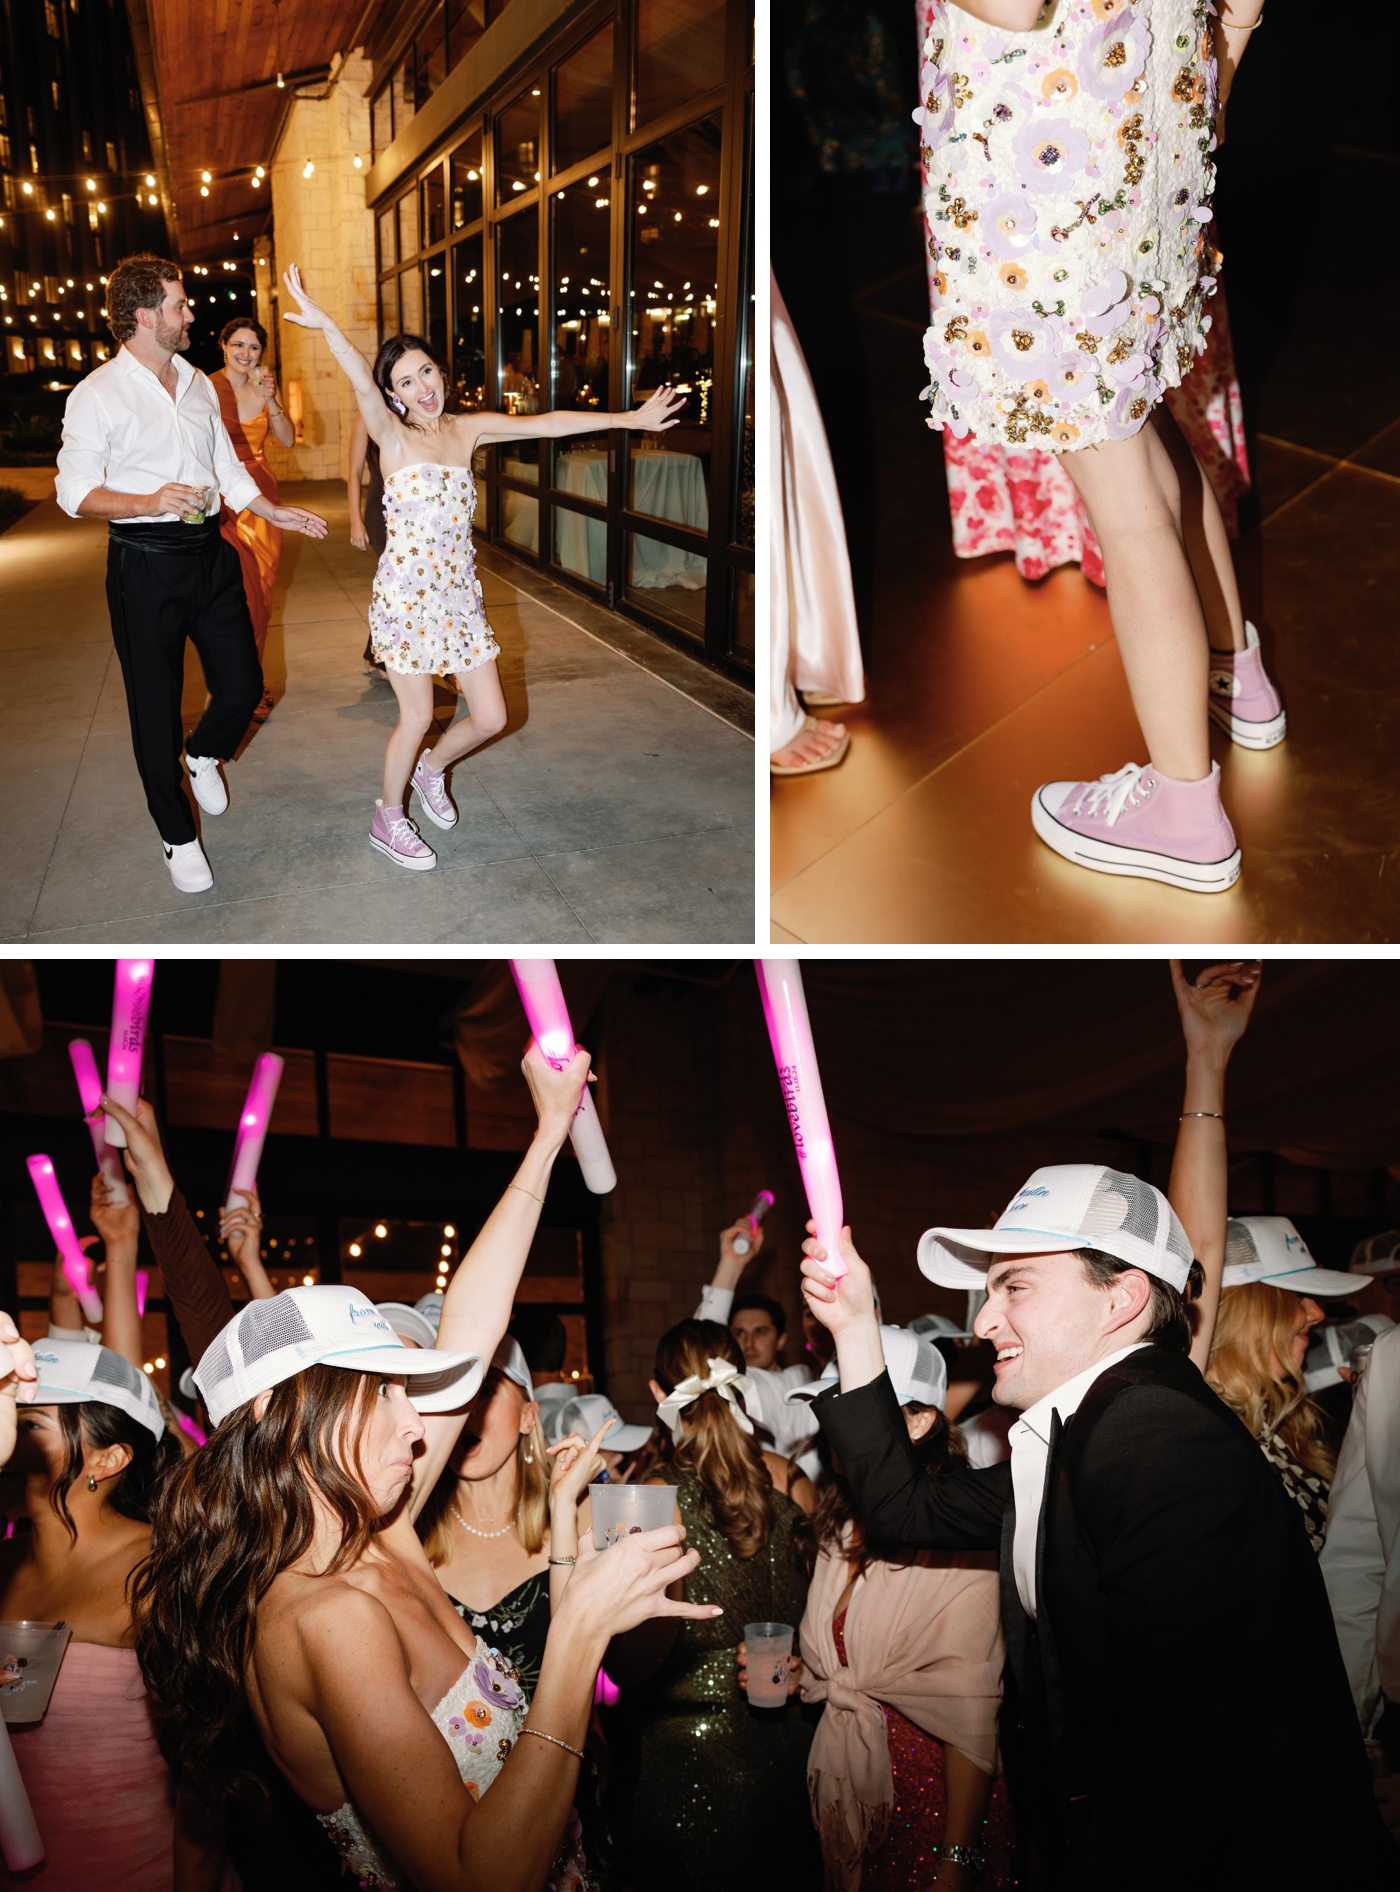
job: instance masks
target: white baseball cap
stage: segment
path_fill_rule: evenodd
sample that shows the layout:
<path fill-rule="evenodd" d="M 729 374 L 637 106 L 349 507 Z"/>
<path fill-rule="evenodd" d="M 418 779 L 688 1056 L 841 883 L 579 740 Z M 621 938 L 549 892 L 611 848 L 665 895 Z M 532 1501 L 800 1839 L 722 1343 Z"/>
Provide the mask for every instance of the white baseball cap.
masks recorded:
<path fill-rule="evenodd" d="M 879 1330 L 885 1362 L 899 1404 L 912 1402 L 944 1410 L 947 1388 L 947 1369 L 941 1353 L 929 1337 L 895 1325 L 881 1324 Z M 839 1384 L 839 1368 L 834 1357 L 818 1381 L 810 1381 L 789 1390 L 785 1396 L 786 1404 L 811 1401 L 830 1387 Z"/>
<path fill-rule="evenodd" d="M 480 1355 L 436 1350 L 426 1355 L 406 1348 L 382 1314 L 360 1290 L 342 1285 L 323 1285 L 285 1289 L 270 1299 L 252 1300 L 213 1339 L 194 1371 L 194 1378 L 213 1426 L 261 1392 L 267 1391 L 314 1364 L 326 1364 L 354 1371 L 407 1377 L 410 1402 L 421 1412 L 450 1411 L 462 1406 L 475 1394 L 485 1371 Z"/>
<path fill-rule="evenodd" d="M 1166 1281 L 1179 1291 L 1185 1288 L 1194 1256 L 1190 1241 L 1163 1192 L 1138 1177 L 1099 1165 L 1075 1164 L 1039 1168 L 1026 1182 L 991 1229 L 931 1228 L 921 1236 L 917 1253 L 920 1272 L 941 1286 L 985 1290 L 988 1268 L 998 1255 L 1066 1252 L 1081 1248 L 1094 1249 Z"/>
<path fill-rule="evenodd" d="M 505 1375 L 522 1389 L 527 1400 L 533 1400 L 535 1396 L 531 1376 L 519 1343 L 508 1333 L 502 1339 L 492 1356 L 491 1367 Z"/>
<path fill-rule="evenodd" d="M 574 1396 L 553 1410 L 548 1420 L 548 1438 L 552 1445 L 572 1432 L 590 1439 L 607 1418 L 612 1417 L 618 1422 L 601 1440 L 602 1449 L 625 1454 L 641 1449 L 651 1438 L 653 1429 L 648 1426 L 626 1424 L 606 1395 L 594 1393 Z"/>
<path fill-rule="evenodd" d="M 78 1339 L 55 1339 L 51 1337 L 34 1343 L 33 1352 L 38 1367 L 39 1389 L 33 1403 L 43 1405 L 99 1403 L 115 1406 L 149 1429 L 159 1442 L 167 1427 L 150 1378 L 113 1350 Z"/>
<path fill-rule="evenodd" d="M 413 1310 L 427 1322 L 435 1337 L 439 1329 L 443 1302 L 445 1297 L 443 1291 L 431 1291 L 417 1299 Z"/>
<path fill-rule="evenodd" d="M 403 1340 L 416 1342 L 420 1349 L 431 1351 L 436 1346 L 437 1326 L 431 1323 L 415 1308 L 403 1303 L 390 1301 L 375 1304 L 394 1332 Z"/>
<path fill-rule="evenodd" d="M 1356 1277 L 1343 1272 L 1321 1269 L 1315 1264 L 1306 1243 L 1289 1218 L 1281 1216 L 1247 1216 L 1228 1220 L 1222 1286 L 1228 1288 L 1259 1282 L 1300 1294 L 1330 1296 L 1357 1292 Z"/>
<path fill-rule="evenodd" d="M 1355 1347 L 1371 1342 L 1396 1324 L 1389 1316 L 1378 1313 L 1359 1317 L 1351 1321 L 1327 1321 L 1315 1330 L 1304 1361 L 1304 1377 L 1307 1390 L 1310 1394 L 1341 1383 L 1341 1370 Z"/>
<path fill-rule="evenodd" d="M 1400 1231 L 1393 1230 L 1375 1235 L 1360 1243 L 1353 1252 L 1349 1265 L 1351 1273 L 1375 1276 L 1400 1271 Z"/>
<path fill-rule="evenodd" d="M 973 1337 L 973 1330 L 969 1327 L 961 1327 L 948 1317 L 932 1313 L 919 1316 L 909 1323 L 909 1331 L 923 1336 L 933 1341 L 944 1340 L 965 1340 Z"/>

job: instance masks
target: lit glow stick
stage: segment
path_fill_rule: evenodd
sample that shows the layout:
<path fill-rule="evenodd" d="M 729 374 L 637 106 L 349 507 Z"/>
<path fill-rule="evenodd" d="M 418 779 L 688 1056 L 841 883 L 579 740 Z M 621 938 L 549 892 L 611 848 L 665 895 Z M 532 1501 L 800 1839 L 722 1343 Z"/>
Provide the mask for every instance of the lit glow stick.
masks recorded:
<path fill-rule="evenodd" d="M 119 1155 L 107 1143 L 105 1122 L 92 1122 L 92 1114 L 100 1104 L 103 1092 L 102 1084 L 91 1045 L 82 1039 L 69 1042 L 69 1051 L 83 1109 L 88 1125 L 98 1166 L 111 1192 L 114 1206 L 125 1207 L 129 1201 Z"/>
<path fill-rule="evenodd" d="M 14 1754 L 6 1723 L 0 1718 L 0 1847 L 9 1873 L 15 1876 L 36 1866 L 45 1858 L 45 1850 Z"/>
<path fill-rule="evenodd" d="M 576 1043 L 554 961 L 513 959 L 509 962 L 532 1033 L 545 1058 L 557 1069 L 564 1069 L 575 1055 Z M 607 1193 L 615 1189 L 617 1178 L 589 1087 L 586 1082 L 571 1127 L 571 1140 L 586 1185 L 592 1193 Z"/>
<path fill-rule="evenodd" d="M 759 1192 L 746 1218 L 755 1234 L 767 1211 L 773 1204 L 775 1199 L 771 1191 L 764 1190 Z M 747 1255 L 752 1247 L 752 1239 L 740 1234 L 735 1236 L 732 1245 L 734 1252 L 739 1255 Z"/>
<path fill-rule="evenodd" d="M 150 959 L 120 959 L 116 962 L 111 1033 L 108 1058 L 107 1093 L 134 1117 L 140 1092 L 142 1057 L 149 1011 L 154 962 Z M 106 1119 L 106 1142 L 116 1148 L 126 1147 L 126 1137 L 115 1119 Z"/>
<path fill-rule="evenodd" d="M 148 1270 L 136 1270 L 134 1274 L 135 1297 L 137 1306 L 138 1318 L 144 1318 L 149 1279 Z"/>
<path fill-rule="evenodd" d="M 284 1067 L 284 1060 L 275 1053 L 265 1053 L 257 1060 L 239 1122 L 225 1206 L 228 1211 L 246 1206 L 237 1199 L 236 1191 L 252 1191 L 255 1187 L 264 1142 Z"/>
<path fill-rule="evenodd" d="M 754 961 L 778 1075 L 802 1176 L 803 1186 L 819 1240 L 826 1251 L 825 1271 L 839 1278 L 846 1272 L 840 1238 L 843 1221 L 842 1196 L 831 1133 L 813 1044 L 799 961 L 767 958 Z"/>
<path fill-rule="evenodd" d="M 81 1305 L 85 1317 L 94 1324 L 100 1323 L 102 1316 L 102 1302 L 95 1289 L 88 1285 L 86 1255 L 80 1245 L 64 1201 L 51 1159 L 47 1155 L 37 1154 L 27 1157 L 27 1166 L 51 1234 L 63 1260 L 64 1272 Z"/>

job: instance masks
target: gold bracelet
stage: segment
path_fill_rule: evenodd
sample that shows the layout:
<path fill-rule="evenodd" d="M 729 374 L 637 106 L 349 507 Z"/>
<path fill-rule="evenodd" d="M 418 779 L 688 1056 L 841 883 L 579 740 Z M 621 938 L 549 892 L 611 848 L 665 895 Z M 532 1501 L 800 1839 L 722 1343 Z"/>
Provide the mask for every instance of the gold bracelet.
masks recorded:
<path fill-rule="evenodd" d="M 560 1739 L 535 1728 L 527 1726 L 520 1730 L 522 1735 L 532 1735 L 545 1740 L 564 1749 L 575 1756 L 581 1761 L 585 1758 L 583 1751 Z"/>
<path fill-rule="evenodd" d="M 525 1194 L 538 1203 L 543 1207 L 544 1199 L 537 1196 L 525 1189 L 520 1185 L 513 1183 L 507 1187 L 516 1189 Z"/>
<path fill-rule="evenodd" d="M 576 1556 L 558 1558 L 550 1556 L 547 1562 L 552 1566 L 567 1567 L 571 1567 L 575 1565 L 577 1561 Z"/>
<path fill-rule="evenodd" d="M 1218 22 L 1223 29 L 1245 32 L 1251 32 L 1261 25 L 1263 20 L 1262 11 L 1250 25 L 1241 25 L 1235 22 L 1227 20 L 1222 16 L 1217 16 Z"/>
<path fill-rule="evenodd" d="M 1190 1111 L 1180 1114 L 1178 1121 L 1183 1122 L 1188 1118 L 1202 1118 L 1213 1119 L 1224 1122 L 1223 1113 L 1207 1111 Z"/>

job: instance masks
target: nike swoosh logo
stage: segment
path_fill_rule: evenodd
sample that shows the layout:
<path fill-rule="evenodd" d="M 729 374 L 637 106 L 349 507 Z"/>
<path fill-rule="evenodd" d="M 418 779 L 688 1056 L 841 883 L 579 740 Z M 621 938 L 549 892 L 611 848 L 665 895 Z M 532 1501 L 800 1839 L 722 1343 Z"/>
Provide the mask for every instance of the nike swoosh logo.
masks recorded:
<path fill-rule="evenodd" d="M 165 856 L 168 862 L 173 856 L 173 849 L 168 845 L 163 844 L 164 848 Z"/>

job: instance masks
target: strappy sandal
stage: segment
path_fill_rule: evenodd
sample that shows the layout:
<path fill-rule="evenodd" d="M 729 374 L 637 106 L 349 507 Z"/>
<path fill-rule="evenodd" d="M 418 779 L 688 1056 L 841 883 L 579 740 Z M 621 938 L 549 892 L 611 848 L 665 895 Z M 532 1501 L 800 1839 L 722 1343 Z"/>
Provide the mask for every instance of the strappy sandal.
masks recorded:
<path fill-rule="evenodd" d="M 844 759 L 851 742 L 850 732 L 846 730 L 834 749 L 812 762 L 795 765 L 778 765 L 770 760 L 770 774 L 776 777 L 790 777 L 803 776 L 833 768 Z M 810 715 L 804 717 L 803 732 L 814 731 L 827 727 Z"/>

